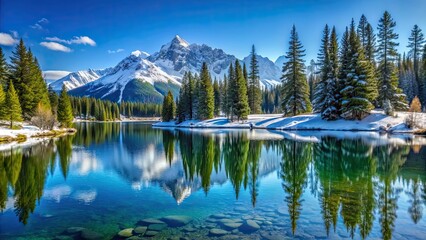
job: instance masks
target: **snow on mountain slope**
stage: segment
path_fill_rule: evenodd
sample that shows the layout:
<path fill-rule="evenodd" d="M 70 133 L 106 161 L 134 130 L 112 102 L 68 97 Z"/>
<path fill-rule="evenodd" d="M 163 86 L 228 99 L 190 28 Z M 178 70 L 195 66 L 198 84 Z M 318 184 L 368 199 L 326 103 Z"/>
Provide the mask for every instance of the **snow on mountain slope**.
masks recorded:
<path fill-rule="evenodd" d="M 225 73 L 226 73 L 231 62 L 235 62 L 235 56 L 227 54 L 222 49 L 214 49 L 206 45 L 190 44 L 177 35 L 171 40 L 171 42 L 162 46 L 159 52 L 153 54 L 147 59 L 154 63 L 170 75 L 178 79 L 180 79 L 186 71 L 190 71 L 194 73 L 199 73 L 203 62 L 207 63 L 213 79 L 215 78 L 221 79 Z"/>
<path fill-rule="evenodd" d="M 69 91 L 70 95 L 81 96 L 91 96 L 97 98 L 105 99 L 117 102 L 126 101 L 161 102 L 164 94 L 169 90 L 173 91 L 174 96 L 177 96 L 181 84 L 176 80 L 163 71 L 153 63 L 146 59 L 149 55 L 140 51 L 135 51 L 130 55 L 119 63 L 105 75 L 98 79 L 78 88 Z"/>
<path fill-rule="evenodd" d="M 74 72 L 70 73 L 64 77 L 57 80 L 51 83 L 50 86 L 56 91 L 60 91 L 61 89 L 64 84 L 68 91 L 69 90 L 76 88 L 98 79 L 109 72 L 113 68 L 105 68 L 107 69 L 95 70 L 91 69 Z"/>
<path fill-rule="evenodd" d="M 268 59 L 270 58 L 259 56 L 261 55 L 256 55 L 258 61 L 259 71 L 260 82 L 262 87 L 270 88 L 280 84 L 281 71 L 279 67 L 275 65 L 275 63 L 270 60 Z M 246 64 L 247 68 L 250 66 L 251 54 L 243 59 L 243 62 Z"/>
<path fill-rule="evenodd" d="M 195 73 L 199 73 L 203 62 L 206 62 L 209 68 L 212 78 L 223 79 L 224 74 L 228 74 L 229 65 L 238 59 L 234 56 L 226 53 L 220 49 L 213 48 L 204 44 L 190 44 L 179 36 L 176 35 L 171 42 L 162 46 L 159 52 L 157 52 L 147 58 L 161 68 L 165 72 L 179 80 L 180 80 L 185 72 L 188 71 Z M 260 81 L 261 87 L 269 87 L 274 86 L 280 83 L 280 68 L 274 65 L 274 63 L 267 58 L 262 57 L 258 55 L 260 75 Z M 246 63 L 247 67 L 249 66 L 249 59 L 247 56 L 242 62 Z"/>

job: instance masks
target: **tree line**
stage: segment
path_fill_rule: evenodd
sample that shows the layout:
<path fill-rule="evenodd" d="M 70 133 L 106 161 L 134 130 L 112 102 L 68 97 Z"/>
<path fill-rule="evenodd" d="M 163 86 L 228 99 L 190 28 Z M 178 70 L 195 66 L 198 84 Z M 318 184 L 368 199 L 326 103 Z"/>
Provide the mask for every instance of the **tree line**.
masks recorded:
<path fill-rule="evenodd" d="M 286 116 L 294 116 L 299 114 L 315 112 L 320 114 L 322 118 L 328 120 L 345 119 L 352 120 L 365 118 L 373 108 L 382 108 L 387 115 L 394 115 L 395 111 L 409 110 L 408 106 L 417 96 L 421 105 L 426 105 L 426 44 L 421 29 L 415 24 L 412 30 L 408 45 L 409 53 L 401 57 L 396 48 L 399 44 L 397 41 L 398 35 L 395 31 L 396 24 L 389 12 L 385 11 L 379 21 L 376 32 L 363 14 L 356 26 L 354 19 L 339 38 L 335 27 L 324 26 L 317 62 L 312 60 L 310 66 L 306 67 L 304 61 L 305 51 L 294 25 L 291 30 L 288 50 L 285 55 L 287 61 L 283 64 L 281 82 L 282 84 L 274 88 L 260 90 L 259 82 L 259 70 L 254 45 L 252 49 L 249 70 L 237 60 L 229 65 L 229 71 L 221 81 L 212 81 L 205 62 L 199 74 L 185 73 L 182 82 L 182 88 L 175 102 L 171 93 L 163 105 L 164 120 L 169 121 L 176 118 L 177 122 L 194 119 L 208 119 L 222 114 L 231 120 L 245 120 L 249 113 L 282 113 Z"/>
<path fill-rule="evenodd" d="M 80 119 L 87 120 L 112 121 L 121 120 L 122 116 L 129 118 L 134 117 L 157 117 L 161 116 L 161 104 L 134 102 L 123 102 L 119 103 L 113 102 L 106 100 L 102 100 L 90 97 L 71 97 L 72 108 L 74 117 Z"/>
<path fill-rule="evenodd" d="M 10 65 L 6 61 L 2 50 L 0 47 L 0 120 L 8 121 L 10 128 L 18 128 L 16 122 L 28 121 L 40 128 L 45 129 L 52 129 L 58 121 L 61 127 L 71 127 L 74 117 L 82 119 L 105 121 L 120 120 L 122 116 L 129 117 L 159 117 L 161 114 L 161 105 L 148 103 L 130 102 L 115 103 L 109 101 L 85 97 L 81 98 L 68 96 L 65 85 L 59 94 L 46 84 L 43 78 L 42 72 L 36 57 L 32 54 L 31 49 L 27 48 L 21 38 L 19 43 L 14 50 L 10 59 Z"/>
<path fill-rule="evenodd" d="M 182 85 L 176 103 L 171 91 L 164 97 L 162 117 L 164 121 L 169 121 L 175 118 L 179 123 L 187 120 L 197 119 L 201 120 L 210 119 L 223 113 L 228 118 L 232 120 L 245 120 L 250 113 L 262 113 L 262 95 L 260 86 L 259 67 L 254 45 L 252 47 L 251 56 L 249 69 L 238 60 L 230 64 L 228 70 L 228 74 L 225 74 L 221 82 L 216 79 L 212 81 L 208 68 L 207 63 L 203 63 L 200 73 L 194 75 L 190 72 L 185 73 L 182 80 Z"/>

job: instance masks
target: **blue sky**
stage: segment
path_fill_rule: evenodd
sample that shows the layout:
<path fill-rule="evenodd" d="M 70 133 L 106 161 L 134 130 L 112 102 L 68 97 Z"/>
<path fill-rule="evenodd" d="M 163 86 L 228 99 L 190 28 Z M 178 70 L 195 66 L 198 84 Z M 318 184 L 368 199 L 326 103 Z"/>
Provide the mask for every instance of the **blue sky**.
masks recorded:
<path fill-rule="evenodd" d="M 400 51 L 404 51 L 412 27 L 416 23 L 426 32 L 426 0 L 327 0 L 247 1 L 233 0 L 187 1 L 101 0 L 82 1 L 22 0 L 0 0 L 0 43 L 8 58 L 13 49 L 15 40 L 22 37 L 38 58 L 43 70 L 65 70 L 72 71 L 90 68 L 103 68 L 112 66 L 136 49 L 152 53 L 159 50 L 162 45 L 168 42 L 177 34 L 190 43 L 204 43 L 241 58 L 248 55 L 252 44 L 255 44 L 259 54 L 268 57 L 273 61 L 287 50 L 291 26 L 295 24 L 307 53 L 306 61 L 316 57 L 324 24 L 335 25 L 340 36 L 353 17 L 357 23 L 363 12 L 376 30 L 378 20 L 385 10 L 389 11 L 397 23 L 396 31 L 399 35 Z"/>

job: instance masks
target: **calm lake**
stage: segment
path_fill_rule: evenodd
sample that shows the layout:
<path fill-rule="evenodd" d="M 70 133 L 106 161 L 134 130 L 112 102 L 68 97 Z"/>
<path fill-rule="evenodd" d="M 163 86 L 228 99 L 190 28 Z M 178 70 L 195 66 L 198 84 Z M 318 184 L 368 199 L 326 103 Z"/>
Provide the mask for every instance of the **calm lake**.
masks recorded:
<path fill-rule="evenodd" d="M 78 131 L 76 135 L 46 141 L 30 147 L 11 149 L 0 154 L 0 239 L 120 239 L 116 234 L 126 228 L 136 228 L 121 233 L 152 239 L 312 239 L 316 238 L 345 239 L 426 239 L 426 139 L 422 137 L 385 135 L 376 133 L 324 132 L 287 132 L 260 130 L 237 130 L 153 129 L 150 125 L 139 123 L 81 123 L 76 125 Z"/>

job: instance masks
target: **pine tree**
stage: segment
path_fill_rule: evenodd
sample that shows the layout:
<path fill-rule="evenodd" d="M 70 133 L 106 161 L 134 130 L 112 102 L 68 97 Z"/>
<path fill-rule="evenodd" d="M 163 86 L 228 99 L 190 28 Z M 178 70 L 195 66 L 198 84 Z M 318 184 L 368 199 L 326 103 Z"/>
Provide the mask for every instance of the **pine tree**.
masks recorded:
<path fill-rule="evenodd" d="M 224 79 L 223 79 L 221 92 L 222 94 L 221 98 L 222 100 L 221 102 L 222 106 L 221 107 L 223 112 L 227 118 L 229 117 L 230 113 L 229 106 L 230 108 L 229 99 L 229 93 L 228 95 L 229 87 L 228 88 L 229 84 L 228 78 L 225 73 L 224 75 Z"/>
<path fill-rule="evenodd" d="M 58 101 L 57 118 L 61 126 L 66 128 L 71 127 L 73 119 L 73 112 L 70 99 L 67 93 L 67 91 L 65 85 L 63 85 L 62 88 Z"/>
<path fill-rule="evenodd" d="M 162 120 L 163 122 L 167 122 L 173 120 L 175 115 L 176 107 L 174 100 L 174 98 L 170 90 L 169 90 L 167 94 L 167 95 L 164 96 L 162 111 Z"/>
<path fill-rule="evenodd" d="M 28 59 L 28 55 L 29 55 L 22 39 L 16 47 L 15 51 L 12 52 L 10 69 L 11 71 L 11 79 L 18 95 L 22 110 L 23 115 L 27 117 L 31 115 L 32 111 L 36 105 L 34 103 L 34 90 L 30 83 L 31 79 L 30 74 L 30 63 L 31 59 Z"/>
<path fill-rule="evenodd" d="M 4 56 L 2 48 L 0 46 L 0 87 L 4 89 L 2 90 L 6 90 L 7 81 L 8 75 L 8 67 L 5 59 Z"/>
<path fill-rule="evenodd" d="M 250 109 L 251 114 L 256 114 L 261 112 L 261 93 L 259 79 L 260 79 L 259 74 L 259 67 L 256 53 L 254 44 L 253 46 L 252 44 L 252 50 L 250 56 L 250 63 L 248 79 L 248 98 Z"/>
<path fill-rule="evenodd" d="M 34 57 L 30 49 L 29 49 L 27 53 L 28 55 L 27 57 L 29 61 L 29 70 L 30 72 L 29 77 L 30 79 L 28 84 L 33 90 L 34 97 L 33 100 L 33 104 L 35 105 L 31 111 L 32 114 L 40 103 L 45 108 L 50 110 L 50 104 L 48 90 L 47 86 L 42 75 L 42 72 L 39 65 L 37 58 Z"/>
<path fill-rule="evenodd" d="M 282 107 L 285 116 L 289 115 L 294 116 L 302 113 L 306 113 L 312 110 L 311 104 L 309 100 L 309 89 L 306 77 L 304 68 L 305 68 L 302 57 L 305 56 L 303 47 L 298 37 L 294 24 L 291 33 L 289 50 L 287 53 L 285 58 L 289 60 L 283 65 L 283 74 L 281 78 L 283 86 L 282 89 Z"/>
<path fill-rule="evenodd" d="M 425 93 L 423 91 L 423 85 L 421 80 L 420 71 L 420 62 L 421 58 L 420 57 L 422 53 L 422 48 L 425 41 L 422 31 L 418 26 L 419 25 L 414 25 L 409 38 L 409 42 L 407 47 L 410 49 L 409 52 L 409 56 L 412 58 L 413 62 L 413 66 L 414 76 L 416 83 L 417 86 L 419 86 L 419 92 L 414 94 L 421 96 L 420 97 L 420 101 L 423 102 L 425 101 L 424 97 Z"/>
<path fill-rule="evenodd" d="M 346 77 L 344 79 L 344 87 L 341 91 L 342 99 L 342 116 L 346 119 L 356 119 L 360 120 L 368 114 L 370 110 L 374 108 L 373 104 L 368 100 L 371 98 L 369 90 L 369 82 L 374 80 L 374 73 L 370 67 L 369 69 L 368 61 L 365 60 L 364 53 L 359 38 L 356 33 L 354 21 L 352 20 L 349 36 L 349 52 L 348 50 L 349 63 Z"/>
<path fill-rule="evenodd" d="M 357 33 L 360 39 L 361 43 L 361 45 L 364 51 L 365 59 L 370 62 L 374 65 L 375 42 L 376 40 L 375 36 L 374 31 L 371 25 L 367 20 L 367 18 L 363 14 L 360 19 L 359 24 L 357 29 Z"/>
<path fill-rule="evenodd" d="M 330 32 L 327 24 L 324 29 L 324 33 L 322 41 L 321 49 L 319 54 L 318 61 L 321 70 L 320 73 L 320 81 L 315 85 L 314 101 L 315 111 L 320 112 L 323 119 L 330 120 L 336 120 L 339 116 L 338 108 L 338 104 L 336 99 L 337 89 L 338 58 L 338 49 L 337 36 L 334 27 L 329 38 Z"/>
<path fill-rule="evenodd" d="M 237 90 L 236 92 L 237 87 L 237 83 L 235 74 L 235 70 L 233 66 L 232 61 L 229 67 L 227 91 L 228 96 L 227 98 L 227 102 L 228 104 L 227 109 L 229 112 L 229 116 L 231 120 L 232 121 L 233 121 L 234 115 L 234 102 L 236 102 Z"/>
<path fill-rule="evenodd" d="M 58 100 L 58 96 L 57 94 L 49 84 L 48 90 L 49 98 L 52 114 L 56 115 L 57 114 Z"/>
<path fill-rule="evenodd" d="M 6 106 L 5 113 L 5 119 L 7 119 L 10 123 L 10 128 L 13 129 L 13 123 L 18 121 L 18 122 L 23 120 L 22 117 L 22 112 L 21 107 L 19 102 L 19 98 L 16 92 L 12 81 L 10 81 L 8 85 L 8 89 L 6 97 L 5 106 Z"/>
<path fill-rule="evenodd" d="M 210 75 L 207 65 L 204 61 L 200 74 L 200 84 L 198 100 L 198 113 L 197 115 L 198 119 L 204 120 L 206 119 L 210 119 L 214 117 L 214 92 Z"/>
<path fill-rule="evenodd" d="M 396 48 L 399 45 L 396 42 L 399 34 L 394 33 L 394 28 L 396 24 L 389 13 L 385 11 L 382 17 L 379 21 L 378 30 L 379 30 L 378 37 L 378 44 L 377 49 L 379 64 L 378 70 L 379 80 L 379 103 L 384 107 L 386 102 L 387 109 L 384 110 L 388 114 L 390 113 L 389 109 L 398 110 L 407 110 L 407 104 L 405 98 L 405 96 L 400 88 L 398 88 L 398 73 L 394 62 L 398 56 Z"/>
<path fill-rule="evenodd" d="M 248 102 L 247 89 L 247 82 L 244 77 L 244 72 L 238 60 L 236 60 L 235 63 L 235 89 L 236 95 L 234 96 L 233 109 L 234 113 L 237 118 L 238 121 L 241 120 L 247 119 L 248 115 L 250 111 Z"/>
<path fill-rule="evenodd" d="M 219 84 L 217 80 L 215 80 L 213 85 L 214 93 L 214 114 L 215 116 L 219 116 L 220 112 L 221 100 L 221 95 L 219 87 Z"/>

